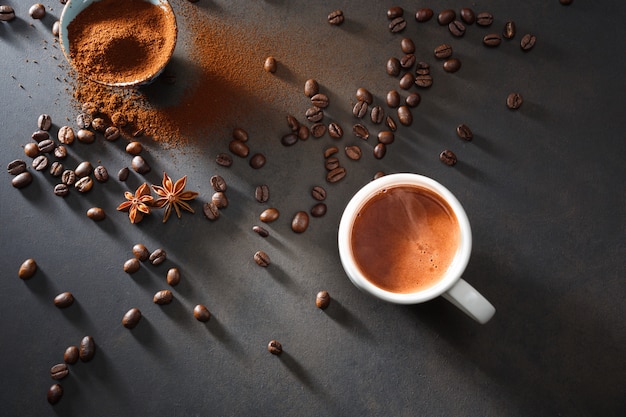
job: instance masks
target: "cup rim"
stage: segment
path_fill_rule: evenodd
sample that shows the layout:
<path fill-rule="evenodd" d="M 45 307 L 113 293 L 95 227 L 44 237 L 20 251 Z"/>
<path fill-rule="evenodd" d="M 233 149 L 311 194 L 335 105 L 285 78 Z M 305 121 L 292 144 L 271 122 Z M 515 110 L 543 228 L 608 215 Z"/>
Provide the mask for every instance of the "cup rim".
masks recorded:
<path fill-rule="evenodd" d="M 168 53 L 168 57 L 157 71 L 145 77 L 131 81 L 117 82 L 105 82 L 92 77 L 88 74 L 82 74 L 88 79 L 99 84 L 111 87 L 138 87 L 147 85 L 153 82 L 165 69 L 172 57 L 178 40 L 178 27 L 174 11 L 168 0 L 143 0 L 158 6 L 169 12 L 173 16 L 174 30 L 174 37 L 171 49 Z M 59 21 L 59 42 L 64 56 L 69 64 L 75 69 L 76 68 L 70 55 L 70 45 L 67 28 L 71 22 L 76 18 L 76 16 L 92 4 L 102 0 L 68 0 L 63 9 Z"/>
<path fill-rule="evenodd" d="M 346 206 L 340 220 L 338 232 L 338 248 L 342 265 L 349 279 L 360 289 L 376 297 L 389 302 L 400 304 L 416 304 L 430 300 L 444 293 L 454 285 L 461 277 L 469 261 L 472 245 L 472 235 L 469 220 L 466 213 L 458 199 L 443 185 L 431 178 L 416 173 L 396 173 L 386 175 L 370 182 L 357 191 Z M 434 192 L 448 203 L 456 216 L 460 231 L 460 240 L 459 247 L 452 263 L 448 268 L 443 279 L 433 285 L 422 290 L 410 293 L 396 293 L 379 288 L 366 278 L 357 265 L 351 250 L 351 234 L 353 221 L 359 211 L 367 201 L 381 190 L 388 187 L 403 186 L 401 185 L 421 186 Z"/>

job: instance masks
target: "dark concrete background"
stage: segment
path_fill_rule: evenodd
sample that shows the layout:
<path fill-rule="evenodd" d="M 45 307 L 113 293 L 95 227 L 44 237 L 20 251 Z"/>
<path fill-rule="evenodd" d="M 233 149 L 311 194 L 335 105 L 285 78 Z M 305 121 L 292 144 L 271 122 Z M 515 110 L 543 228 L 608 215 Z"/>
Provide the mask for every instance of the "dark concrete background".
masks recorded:
<path fill-rule="evenodd" d="M 8 173 L 0 183 L 0 330 L 1 402 L 4 416 L 84 415 L 313 416 L 622 416 L 626 411 L 625 239 L 624 96 L 626 90 L 623 30 L 626 8 L 621 1 L 560 3 L 556 1 L 340 2 L 268 1 L 258 2 L 201 0 L 194 6 L 211 18 L 233 25 L 252 25 L 268 37 L 281 36 L 276 77 L 281 90 L 272 92 L 272 103 L 259 99 L 260 113 L 205 128 L 208 139 L 203 144 L 171 149 L 146 140 L 146 153 L 154 168 L 145 180 L 157 183 L 163 169 L 174 177 L 189 176 L 188 188 L 200 193 L 191 213 L 162 225 L 158 215 L 134 226 L 116 209 L 128 185 L 113 179 L 85 195 L 53 196 L 51 175 L 34 172 L 34 183 L 22 190 L 13 189 Z M 352 286 L 341 269 L 335 239 L 340 214 L 351 195 L 377 172 L 411 171 L 431 176 L 453 190 L 466 209 L 474 231 L 474 250 L 465 277 L 497 307 L 490 323 L 479 326 L 442 299 L 415 306 L 397 306 L 373 299 Z M 40 113 L 51 113 L 57 129 L 77 115 L 64 58 L 49 29 L 63 10 L 58 0 L 44 0 L 49 15 L 42 21 L 31 21 L 25 1 L 3 0 L 17 10 L 18 20 L 0 23 L 0 142 L 3 164 L 24 156 L 22 146 L 29 141 Z M 399 41 L 410 36 L 433 69 L 435 85 L 424 92 L 411 127 L 401 127 L 384 160 L 371 158 L 372 138 L 367 143 L 351 136 L 353 95 L 358 87 L 367 87 L 380 102 L 397 81 L 383 72 L 388 56 L 400 56 Z M 312 76 L 332 98 L 328 114 L 347 131 L 338 145 L 360 144 L 367 155 L 357 163 L 340 156 L 349 173 L 339 184 L 325 184 L 322 150 L 334 142 L 327 136 L 285 148 L 280 143 L 287 113 L 302 115 L 307 106 L 301 87 Z M 468 6 L 492 12 L 496 19 L 491 29 L 469 26 L 465 38 L 455 39 L 434 21 L 419 26 L 411 16 L 424 5 L 438 10 Z M 69 377 L 61 381 L 66 394 L 55 407 L 46 402 L 50 366 L 62 361 L 63 351 L 86 335 L 94 336 L 98 350 L 92 362 L 72 364 Z M 240 159 L 229 169 L 215 165 L 215 155 L 226 150 L 234 126 L 242 126 L 252 134 L 251 145 L 268 156 L 268 165 L 256 172 Z M 113 174 L 129 161 L 122 144 L 99 141 L 92 145 L 72 144 L 70 161 L 101 161 Z M 329 212 L 300 236 L 289 229 L 291 215 L 314 205 L 308 189 L 317 184 L 327 187 Z M 263 207 L 252 198 L 255 184 L 268 183 L 272 192 L 270 203 L 283 213 L 265 241 L 250 231 Z M 136 242 L 167 250 L 169 260 L 159 267 L 145 266 L 130 278 L 121 269 Z M 230 204 L 217 222 L 207 222 L 200 210 L 212 193 L 208 179 L 217 172 L 227 180 Z M 457 74 L 445 74 L 430 52 L 442 42 L 452 43 L 464 66 Z M 152 304 L 153 293 L 167 287 L 164 276 L 173 265 L 183 273 L 170 306 Z M 493 50 L 480 43 L 483 34 L 499 31 L 509 18 L 517 23 L 518 36 Z M 179 15 L 181 39 L 171 66 L 181 80 L 187 72 L 186 41 L 193 35 Z M 388 33 L 385 12 L 394 3 L 406 8 L 408 27 L 401 35 Z M 121 326 L 120 319 L 131 306 L 141 308 L 144 318 L 132 332 Z M 20 263 L 33 256 L 41 268 L 30 281 L 16 277 Z M 51 304 L 54 295 L 71 290 L 77 302 L 63 311 Z M 452 169 L 438 162 L 437 154 L 446 147 L 456 151 L 460 162 Z M 526 100 L 517 112 L 508 111 L 503 102 L 511 91 L 519 91 Z M 313 301 L 318 290 L 326 288 L 334 299 L 326 311 L 317 310 Z M 208 324 L 197 323 L 190 311 L 200 302 L 214 313 Z M 522 53 L 517 42 L 526 31 L 537 35 L 536 48 Z M 347 20 L 340 28 L 326 24 L 327 13 L 341 7 Z M 468 123 L 476 137 L 466 144 L 454 134 L 458 123 Z M 96 224 L 83 214 L 97 204 L 109 214 L 106 220 Z M 252 256 L 260 248 L 268 253 L 273 263 L 266 270 L 253 263 Z M 270 339 L 280 340 L 285 350 L 278 358 L 265 349 Z M 175 0 L 175 11 L 188 10 L 187 1 Z M 135 175 L 128 186 L 135 186 L 142 180 Z"/>

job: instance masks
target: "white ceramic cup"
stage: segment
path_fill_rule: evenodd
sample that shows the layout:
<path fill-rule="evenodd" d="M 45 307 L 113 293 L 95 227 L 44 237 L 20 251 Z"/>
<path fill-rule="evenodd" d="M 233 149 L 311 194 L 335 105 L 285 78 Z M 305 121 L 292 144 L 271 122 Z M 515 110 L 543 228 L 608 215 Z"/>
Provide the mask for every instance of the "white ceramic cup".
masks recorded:
<path fill-rule="evenodd" d="M 346 273 L 355 286 L 376 297 L 389 302 L 401 304 L 415 304 L 427 301 L 437 297 L 442 296 L 482 325 L 490 320 L 495 313 L 495 308 L 491 303 L 461 277 L 469 261 L 472 245 L 472 236 L 469 221 L 461 204 L 449 190 L 439 183 L 432 179 L 421 175 L 410 173 L 397 173 L 383 176 L 367 184 L 354 195 L 346 207 L 340 221 L 338 235 L 338 245 L 341 262 Z M 430 287 L 410 293 L 395 293 L 378 287 L 368 280 L 357 265 L 351 248 L 352 228 L 357 215 L 367 202 L 385 188 L 404 185 L 423 187 L 435 193 L 450 206 L 456 217 L 460 230 L 460 236 L 458 248 L 452 262 L 441 279 Z"/>

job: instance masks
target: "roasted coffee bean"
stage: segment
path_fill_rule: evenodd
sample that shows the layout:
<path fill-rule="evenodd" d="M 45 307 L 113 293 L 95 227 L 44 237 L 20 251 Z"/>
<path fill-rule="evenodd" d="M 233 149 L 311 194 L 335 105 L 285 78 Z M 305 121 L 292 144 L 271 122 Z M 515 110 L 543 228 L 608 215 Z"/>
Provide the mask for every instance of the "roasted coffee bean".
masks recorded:
<path fill-rule="evenodd" d="M 269 223 L 274 221 L 277 220 L 280 214 L 278 209 L 274 208 L 268 208 L 263 211 L 259 216 L 259 220 L 265 223 Z"/>
<path fill-rule="evenodd" d="M 176 286 L 180 281 L 180 271 L 176 268 L 170 268 L 167 272 L 166 277 L 166 281 L 168 285 L 172 286 Z"/>
<path fill-rule="evenodd" d="M 432 86 L 433 80 L 432 76 L 430 74 L 427 74 L 423 75 L 417 75 L 415 79 L 415 85 L 422 88 L 427 88 Z"/>
<path fill-rule="evenodd" d="M 108 141 L 114 141 L 118 139 L 121 135 L 121 133 L 118 127 L 114 126 L 109 126 L 111 127 L 107 127 L 104 133 L 104 138 Z"/>
<path fill-rule="evenodd" d="M 466 29 L 464 24 L 459 20 L 454 20 L 454 21 L 448 24 L 448 28 L 451 34 L 456 37 L 462 37 L 465 33 Z"/>
<path fill-rule="evenodd" d="M 319 186 L 314 186 L 311 190 L 311 194 L 314 199 L 320 201 L 321 201 L 325 200 L 327 195 L 326 191 L 323 187 Z"/>
<path fill-rule="evenodd" d="M 41 114 L 38 118 L 38 123 L 37 121 L 38 129 L 40 130 L 49 131 L 52 125 L 52 120 L 50 115 L 46 114 Z"/>
<path fill-rule="evenodd" d="M 310 127 L 311 135 L 315 138 L 319 138 L 323 136 L 325 134 L 326 130 L 326 126 L 322 123 L 315 123 Z"/>
<path fill-rule="evenodd" d="M 436 58 L 440 59 L 444 59 L 449 57 L 452 55 L 453 51 L 452 47 L 448 44 L 441 44 L 434 49 L 434 54 Z"/>
<path fill-rule="evenodd" d="M 74 172 L 77 177 L 80 178 L 90 175 L 93 170 L 92 164 L 88 161 L 84 161 L 80 163 L 79 163 Z"/>
<path fill-rule="evenodd" d="M 424 22 L 429 21 L 434 15 L 434 11 L 430 8 L 422 8 L 418 9 L 415 15 L 415 18 L 417 22 Z"/>
<path fill-rule="evenodd" d="M 272 56 L 270 56 L 266 58 L 266 59 L 263 67 L 266 72 L 271 73 L 275 73 L 277 69 L 277 60 Z"/>
<path fill-rule="evenodd" d="M 343 135 L 343 130 L 339 124 L 335 122 L 331 122 L 328 126 L 328 133 L 331 138 L 338 139 L 342 137 Z"/>
<path fill-rule="evenodd" d="M 394 142 L 395 136 L 393 132 L 391 131 L 380 131 L 377 136 L 378 142 L 382 143 L 386 145 L 390 144 Z"/>
<path fill-rule="evenodd" d="M 319 86 L 318 82 L 314 79 L 307 79 L 305 82 L 304 89 L 304 95 L 310 98 L 319 93 Z"/>
<path fill-rule="evenodd" d="M 416 75 L 429 75 L 430 73 L 430 65 L 426 62 L 421 61 L 416 64 Z"/>
<path fill-rule="evenodd" d="M 284 146 L 291 146 L 297 143 L 299 139 L 296 133 L 289 133 L 287 134 L 283 135 L 281 139 L 281 144 Z"/>
<path fill-rule="evenodd" d="M 37 146 L 38 146 L 40 152 L 43 153 L 52 153 L 56 145 L 52 139 L 47 139 L 39 142 Z"/>
<path fill-rule="evenodd" d="M 18 278 L 25 280 L 32 278 L 36 272 L 38 268 L 37 264 L 35 260 L 31 258 L 24 261 L 20 266 L 18 272 Z"/>
<path fill-rule="evenodd" d="M 69 369 L 66 363 L 60 363 L 51 367 L 50 374 L 52 379 L 57 380 L 59 380 L 65 378 L 69 373 Z"/>
<path fill-rule="evenodd" d="M 461 65 L 462 65 L 460 60 L 456 58 L 449 58 L 444 62 L 443 67 L 443 68 L 446 72 L 453 73 L 457 72 L 461 67 Z"/>
<path fill-rule="evenodd" d="M 229 144 L 229 149 L 233 154 L 242 158 L 244 158 L 248 156 L 249 152 L 249 148 L 247 144 L 246 143 L 239 140 L 233 139 Z"/>
<path fill-rule="evenodd" d="M 240 128 L 234 128 L 232 134 L 233 139 L 242 141 L 243 142 L 247 142 L 248 140 L 248 134 L 244 129 Z"/>
<path fill-rule="evenodd" d="M 292 115 L 287 115 L 287 123 L 291 131 L 291 132 L 296 133 L 298 130 L 300 126 L 300 124 L 296 117 L 295 117 Z"/>
<path fill-rule="evenodd" d="M 392 6 L 394 7 L 390 7 L 387 11 L 387 18 L 391 20 L 392 20 L 398 17 L 402 17 L 404 13 L 404 9 L 402 7 L 398 6 Z"/>
<path fill-rule="evenodd" d="M 70 364 L 74 364 L 78 361 L 79 357 L 79 348 L 76 346 L 72 345 L 72 346 L 67 347 L 64 353 L 63 358 L 65 363 Z"/>
<path fill-rule="evenodd" d="M 206 322 L 210 320 L 211 314 L 208 309 L 203 305 L 199 304 L 194 307 L 193 314 L 196 319 L 201 322 Z"/>
<path fill-rule="evenodd" d="M 455 20 L 456 16 L 456 12 L 452 9 L 445 9 L 438 14 L 437 19 L 438 23 L 443 26 L 445 26 Z"/>
<path fill-rule="evenodd" d="M 373 104 L 373 96 L 370 91 L 365 88 L 361 87 L 360 87 L 356 90 L 355 97 L 357 101 L 363 101 L 369 105 Z"/>
<path fill-rule="evenodd" d="M 416 60 L 416 58 L 414 54 L 410 53 L 406 54 L 400 58 L 400 66 L 405 69 L 409 69 L 410 68 L 415 64 Z"/>
<path fill-rule="evenodd" d="M 220 214 L 219 208 L 217 206 L 214 202 L 210 201 L 211 202 L 206 202 L 203 206 L 203 213 L 205 217 L 209 220 L 215 220 L 219 218 Z"/>
<path fill-rule="evenodd" d="M 40 3 L 35 3 L 37 4 L 32 5 L 29 10 L 29 14 L 31 18 L 39 20 L 44 18 L 46 14 L 46 10 L 44 5 Z"/>
<path fill-rule="evenodd" d="M 314 106 L 306 110 L 305 115 L 305 116 L 310 122 L 314 123 L 318 122 L 322 120 L 324 116 L 323 110 L 317 107 Z"/>
<path fill-rule="evenodd" d="M 536 36 L 531 34 L 525 34 L 522 38 L 520 44 L 521 49 L 524 51 L 528 51 L 533 48 L 536 42 Z"/>
<path fill-rule="evenodd" d="M 98 117 L 93 119 L 92 124 L 92 128 L 97 131 L 102 133 L 106 132 L 107 126 L 105 120 L 102 118 Z"/>
<path fill-rule="evenodd" d="M 131 165 L 132 169 L 136 172 L 142 175 L 146 174 L 151 171 L 151 167 L 150 166 L 144 158 L 140 155 L 137 155 L 132 158 Z"/>
<path fill-rule="evenodd" d="M 52 405 L 54 405 L 58 403 L 61 399 L 63 395 L 63 389 L 61 385 L 57 384 L 53 384 L 48 390 L 47 395 L 47 401 Z"/>
<path fill-rule="evenodd" d="M 469 127 L 465 124 L 461 124 L 457 126 L 456 131 L 458 136 L 462 139 L 466 141 L 471 141 L 473 138 L 473 133 Z"/>
<path fill-rule="evenodd" d="M 154 295 L 153 300 L 154 303 L 160 305 L 166 305 L 171 303 L 173 299 L 173 295 L 171 291 L 169 290 L 160 290 Z"/>
<path fill-rule="evenodd" d="M 397 33 L 401 32 L 406 28 L 406 24 L 407 24 L 404 18 L 402 17 L 399 17 L 392 19 L 388 26 L 390 31 L 393 33 Z"/>
<path fill-rule="evenodd" d="M 517 93 L 511 93 L 507 96 L 506 103 L 507 107 L 510 109 L 517 109 L 521 106 L 523 102 L 523 98 L 521 94 Z"/>
<path fill-rule="evenodd" d="M 124 272 L 131 274 L 136 273 L 140 268 L 140 261 L 135 257 L 133 257 L 124 262 L 123 267 Z"/>
<path fill-rule="evenodd" d="M 7 170 L 10 175 L 17 175 L 22 173 L 26 171 L 27 167 L 26 162 L 20 159 L 18 159 L 11 161 L 7 166 Z"/>
<path fill-rule="evenodd" d="M 104 182 L 108 181 L 109 177 L 107 169 L 104 166 L 100 165 L 95 168 L 94 169 L 93 173 L 95 178 L 98 182 Z"/>
<path fill-rule="evenodd" d="M 79 192 L 84 193 L 85 193 L 91 190 L 93 186 L 93 180 L 88 176 L 81 178 L 74 184 L 74 186 Z"/>
<path fill-rule="evenodd" d="M 39 151 L 38 147 L 36 143 L 28 143 L 23 146 L 25 155 L 31 158 L 33 158 L 39 155 Z"/>
<path fill-rule="evenodd" d="M 409 107 L 405 105 L 403 105 L 398 107 L 397 112 L 398 119 L 400 123 L 406 126 L 408 126 L 412 123 L 413 119 L 412 114 Z"/>
<path fill-rule="evenodd" d="M 74 297 L 71 292 L 64 292 L 59 294 L 55 297 L 53 301 L 55 306 L 59 308 L 66 308 L 72 305 L 74 301 Z"/>
<path fill-rule="evenodd" d="M 220 209 L 227 208 L 229 203 L 228 198 L 227 198 L 225 193 L 223 192 L 215 192 L 212 196 L 211 201 Z"/>
<path fill-rule="evenodd" d="M 362 152 L 360 147 L 355 145 L 350 145 L 352 146 L 347 146 L 345 149 L 345 153 L 348 158 L 352 160 L 358 160 L 362 157 Z"/>
<path fill-rule="evenodd" d="M 331 183 L 335 183 L 343 179 L 346 175 L 346 171 L 344 167 L 340 166 L 332 170 L 327 173 L 326 178 L 327 182 Z"/>
<path fill-rule="evenodd" d="M 83 113 L 87 114 L 93 117 L 100 112 L 99 108 L 97 104 L 93 102 L 86 102 L 81 105 L 82 114 Z"/>
<path fill-rule="evenodd" d="M 291 227 L 293 231 L 297 233 L 301 233 L 305 232 L 308 227 L 309 223 L 309 217 L 307 213 L 303 211 L 298 211 L 294 216 L 291 223 Z"/>
<path fill-rule="evenodd" d="M 573 0 L 559 0 L 560 4 L 564 5 L 568 5 L 572 4 Z"/>
<path fill-rule="evenodd" d="M 321 217 L 325 215 L 327 211 L 327 207 L 325 203 L 320 203 L 315 204 L 311 209 L 310 212 L 313 217 Z"/>
<path fill-rule="evenodd" d="M 516 26 L 514 22 L 512 21 L 507 21 L 505 24 L 503 31 L 503 37 L 507 39 L 512 39 L 515 37 L 516 31 Z"/>
<path fill-rule="evenodd" d="M 325 167 L 328 171 L 332 171 L 332 170 L 337 168 L 340 166 L 339 159 L 336 157 L 333 156 L 331 157 L 326 158 L 325 163 Z"/>
<path fill-rule="evenodd" d="M 329 101 L 328 96 L 322 93 L 319 93 L 311 97 L 311 102 L 313 106 L 320 108 L 324 108 L 328 107 L 329 103 Z"/>
<path fill-rule="evenodd" d="M 93 118 L 90 114 L 86 113 L 80 113 L 76 118 L 76 125 L 77 125 L 79 129 L 88 129 L 91 125 Z"/>
<path fill-rule="evenodd" d="M 7 22 L 12 20 L 15 19 L 15 13 L 14 9 L 10 6 L 6 5 L 0 5 L 0 21 L 4 21 Z"/>
<path fill-rule="evenodd" d="M 214 190 L 215 191 L 219 191 L 223 192 L 226 191 L 227 187 L 226 180 L 225 182 L 224 178 L 219 175 L 213 175 L 210 179 L 210 181 L 211 185 Z"/>
<path fill-rule="evenodd" d="M 467 24 L 469 25 L 473 24 L 476 20 L 476 16 L 474 11 L 470 8 L 462 8 L 460 11 L 460 16 L 462 21 Z"/>
<path fill-rule="evenodd" d="M 407 72 L 400 78 L 399 83 L 399 87 L 404 90 L 407 90 L 412 87 L 415 82 L 415 77 L 412 73 L 408 72 Z"/>
<path fill-rule="evenodd" d="M 74 171 L 68 169 L 63 172 L 61 176 L 61 180 L 63 184 L 69 185 L 73 185 L 74 184 L 76 180 L 76 176 Z"/>
<path fill-rule="evenodd" d="M 57 177 L 61 176 L 64 171 L 64 169 L 63 165 L 59 162 L 58 161 L 54 161 L 51 166 L 50 169 L 50 173 L 53 177 Z"/>
<path fill-rule="evenodd" d="M 122 319 L 122 325 L 128 329 L 132 329 L 136 327 L 140 321 L 142 317 L 141 311 L 137 308 L 132 308 L 127 311 L 124 315 Z"/>
<path fill-rule="evenodd" d="M 69 188 L 67 184 L 61 183 L 56 185 L 55 186 L 53 191 L 56 196 L 64 197 L 69 194 Z"/>
<path fill-rule="evenodd" d="M 128 154 L 133 155 L 138 155 L 142 152 L 143 148 L 143 146 L 140 142 L 136 141 L 131 141 L 126 145 L 125 149 Z"/>
<path fill-rule="evenodd" d="M 95 357 L 96 345 L 94 339 L 90 336 L 85 336 L 81 341 L 79 345 L 79 357 L 83 362 L 87 362 L 93 359 L 94 355 Z"/>
<path fill-rule="evenodd" d="M 53 36 L 58 37 L 60 33 L 60 21 L 58 20 L 53 23 L 53 25 L 51 31 L 53 35 Z"/>
<path fill-rule="evenodd" d="M 270 196 L 270 191 L 268 186 L 266 185 L 258 185 L 255 189 L 255 199 L 260 203 L 264 203 L 268 201 Z"/>
<path fill-rule="evenodd" d="M 280 355 L 282 352 L 282 346 L 279 342 L 275 340 L 271 340 L 268 344 L 268 348 L 267 346 L 269 352 L 275 355 Z"/>
<path fill-rule="evenodd" d="M 495 33 L 490 33 L 492 34 L 488 34 L 483 37 L 483 44 L 490 47 L 497 47 L 501 42 L 501 37 L 500 35 Z"/>
<path fill-rule="evenodd" d="M 369 136 L 369 132 L 367 128 L 361 124 L 357 124 L 353 125 L 353 133 L 355 136 L 365 140 L 367 140 Z"/>
<path fill-rule="evenodd" d="M 266 158 L 264 154 L 260 153 L 256 153 L 250 158 L 249 165 L 254 169 L 259 169 L 263 167 L 264 166 L 266 162 Z"/>
<path fill-rule="evenodd" d="M 94 133 L 90 130 L 84 129 L 79 129 L 77 133 L 76 132 L 76 137 L 78 141 L 83 143 L 90 144 L 94 142 L 96 137 Z"/>
<path fill-rule="evenodd" d="M 98 207 L 92 207 L 87 210 L 87 217 L 95 221 L 101 221 L 105 219 L 106 218 L 106 214 L 104 210 L 102 208 Z"/>
<path fill-rule="evenodd" d="M 362 118 L 366 114 L 367 114 L 368 109 L 368 105 L 365 101 L 361 100 L 360 100 L 354 105 L 353 110 L 353 115 L 358 118 Z"/>
<path fill-rule="evenodd" d="M 261 226 L 256 225 L 254 226 L 253 226 L 252 230 L 260 236 L 264 238 L 268 237 L 269 236 L 269 232 Z"/>
<path fill-rule="evenodd" d="M 308 127 L 304 125 L 302 125 L 298 128 L 297 135 L 300 140 L 306 140 L 308 139 L 310 135 L 310 131 Z"/>
<path fill-rule="evenodd" d="M 127 125 L 128 121 L 125 115 L 120 112 L 114 112 L 111 117 L 111 121 L 115 126 L 119 127 L 123 127 Z"/>
<path fill-rule="evenodd" d="M 49 162 L 48 158 L 44 155 L 40 155 L 33 159 L 33 160 L 31 164 L 33 168 L 37 171 L 41 171 L 45 170 L 48 166 Z"/>
<path fill-rule="evenodd" d="M 413 54 L 415 51 L 415 45 L 412 39 L 404 37 L 401 41 L 401 50 L 406 54 Z"/>
<path fill-rule="evenodd" d="M 383 143 L 379 143 L 374 147 L 373 154 L 376 159 L 381 159 L 385 156 L 386 152 L 386 145 Z"/>
<path fill-rule="evenodd" d="M 254 260 L 257 264 L 258 265 L 262 267 L 267 267 L 269 266 L 271 261 L 270 260 L 269 256 L 264 251 L 260 250 L 254 254 L 253 258 Z"/>
<path fill-rule="evenodd" d="M 132 251 L 134 257 L 143 262 L 144 261 L 148 260 L 150 254 L 148 250 L 144 244 L 138 243 L 133 246 Z"/>
<path fill-rule="evenodd" d="M 400 94 L 395 90 L 390 90 L 387 94 L 386 98 L 386 102 L 389 107 L 393 108 L 397 108 L 400 104 L 401 98 Z"/>
<path fill-rule="evenodd" d="M 386 66 L 386 71 L 388 75 L 393 76 L 398 76 L 400 73 L 401 67 L 400 60 L 394 57 L 392 57 L 388 59 Z"/>
<path fill-rule="evenodd" d="M 232 166 L 233 161 L 232 157 L 228 154 L 224 153 L 221 153 L 216 156 L 216 163 L 221 166 L 228 167 Z"/>
<path fill-rule="evenodd" d="M 164 249 L 158 248 L 150 254 L 149 259 L 152 265 L 158 265 L 162 263 L 166 260 L 167 255 Z"/>
<path fill-rule="evenodd" d="M 31 136 L 31 137 L 34 141 L 39 142 L 46 140 L 50 138 L 50 134 L 46 131 L 42 130 L 36 130 Z"/>
<path fill-rule="evenodd" d="M 324 158 L 328 158 L 337 153 L 338 153 L 339 149 L 335 146 L 329 146 L 331 147 L 327 147 L 324 151 Z"/>
<path fill-rule="evenodd" d="M 411 93 L 406 97 L 405 102 L 405 104 L 410 107 L 417 107 L 421 101 L 421 96 L 417 93 Z"/>
<path fill-rule="evenodd" d="M 378 171 L 374 174 L 373 179 L 374 180 L 380 178 L 386 175 L 385 174 L 383 171 Z"/>
<path fill-rule="evenodd" d="M 329 306 L 330 302 L 331 299 L 329 293 L 324 290 L 317 293 L 315 302 L 316 306 L 321 309 L 325 309 Z"/>
<path fill-rule="evenodd" d="M 130 171 L 128 167 L 122 167 L 118 172 L 118 180 L 123 182 L 127 180 L 130 173 Z"/>
<path fill-rule="evenodd" d="M 476 15 L 476 24 L 477 24 L 481 26 L 490 26 L 493 22 L 493 16 L 491 13 L 487 12 L 481 12 Z"/>
<path fill-rule="evenodd" d="M 339 25 L 343 23 L 345 18 L 343 12 L 340 10 L 335 10 L 328 14 L 327 18 L 328 22 L 332 25 Z"/>
<path fill-rule="evenodd" d="M 393 118 L 391 116 L 387 116 L 385 120 L 385 123 L 388 128 L 392 131 L 396 131 L 397 129 L 397 125 Z"/>
<path fill-rule="evenodd" d="M 63 159 L 67 157 L 67 148 L 63 145 L 58 145 L 60 146 L 56 146 L 53 151 L 54 156 L 59 159 Z"/>
<path fill-rule="evenodd" d="M 440 153 L 439 157 L 440 161 L 449 166 L 454 166 L 457 162 L 457 158 L 455 154 L 450 150 L 445 150 Z"/>

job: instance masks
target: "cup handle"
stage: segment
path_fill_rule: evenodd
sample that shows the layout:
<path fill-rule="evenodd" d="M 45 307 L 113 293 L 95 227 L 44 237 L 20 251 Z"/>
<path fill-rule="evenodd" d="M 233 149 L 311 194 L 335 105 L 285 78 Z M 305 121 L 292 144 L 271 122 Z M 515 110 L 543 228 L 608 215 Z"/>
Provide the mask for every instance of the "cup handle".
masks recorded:
<path fill-rule="evenodd" d="M 464 280 L 461 277 L 448 291 L 442 294 L 443 297 L 479 323 L 484 324 L 488 322 L 492 318 L 495 313 L 495 307 L 468 283 Z"/>

